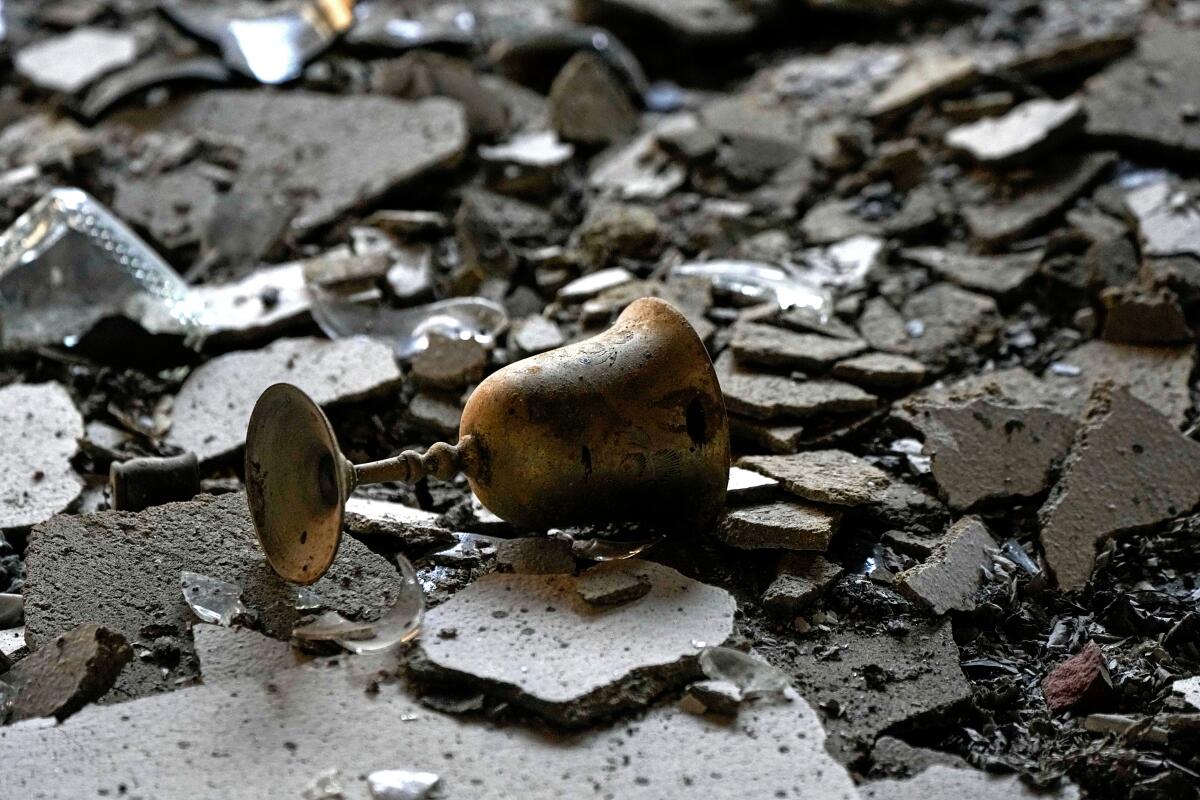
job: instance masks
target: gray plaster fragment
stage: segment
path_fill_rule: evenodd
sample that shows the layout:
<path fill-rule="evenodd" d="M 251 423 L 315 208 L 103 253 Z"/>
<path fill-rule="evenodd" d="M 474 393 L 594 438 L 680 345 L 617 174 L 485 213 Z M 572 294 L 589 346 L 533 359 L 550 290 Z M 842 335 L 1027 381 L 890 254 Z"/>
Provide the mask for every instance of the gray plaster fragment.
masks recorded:
<path fill-rule="evenodd" d="M 967 289 L 999 296 L 1007 295 L 1019 289 L 1037 273 L 1043 252 L 1039 251 L 993 256 L 983 256 L 951 251 L 936 247 L 917 247 L 900 251 L 903 258 L 926 267 L 942 277 Z"/>
<path fill-rule="evenodd" d="M 743 322 L 734 326 L 733 331 L 732 349 L 738 360 L 743 363 L 808 370 L 826 370 L 839 360 L 859 354 L 866 349 L 866 343 L 859 340 L 832 338 L 814 334 L 796 332 L 766 324 Z"/>
<path fill-rule="evenodd" d="M 876 117 L 890 117 L 910 110 L 925 100 L 938 94 L 960 90 L 974 82 L 978 73 L 977 65 L 968 57 L 950 53 L 937 47 L 923 47 L 912 52 L 903 68 L 870 102 L 866 113 Z"/>
<path fill-rule="evenodd" d="M 213 344 L 243 341 L 273 335 L 310 317 L 311 297 L 305 283 L 303 262 L 294 262 L 260 268 L 239 280 L 227 283 L 207 284 L 190 287 L 191 296 L 206 307 L 206 343 Z"/>
<path fill-rule="evenodd" d="M 925 379 L 927 372 L 925 365 L 914 359 L 901 355 L 889 353 L 868 353 L 836 363 L 831 374 L 836 378 L 871 389 L 897 389 L 910 388 L 920 385 Z"/>
<path fill-rule="evenodd" d="M 0 530 L 34 525 L 69 507 L 81 494 L 83 483 L 73 469 L 71 461 L 79 450 L 79 441 L 84 435 L 83 419 L 66 390 L 57 383 L 13 384 L 0 389 L 0 440 L 6 444 L 0 450 Z"/>
<path fill-rule="evenodd" d="M 523 538 L 501 540 L 497 546 L 496 556 L 497 566 L 500 571 L 531 575 L 536 574 L 540 575 L 574 573 L 575 561 L 572 555 L 570 543 L 557 538 L 539 537 L 521 537 Z"/>
<path fill-rule="evenodd" d="M 585 602 L 578 594 L 579 579 L 565 575 L 487 574 L 426 614 L 426 629 L 456 628 L 458 637 L 422 639 L 419 656 L 409 667 L 425 677 L 483 688 L 564 726 L 578 726 L 627 708 L 641 706 L 694 674 L 698 643 L 721 644 L 731 635 L 736 602 L 723 590 L 699 583 L 657 563 L 626 560 L 626 568 L 642 571 L 652 582 L 651 592 L 636 601 L 600 610 Z"/>
<path fill-rule="evenodd" d="M 839 527 L 841 515 L 839 511 L 803 502 L 782 500 L 763 504 L 732 508 L 726 511 L 716 531 L 717 536 L 728 545 L 742 549 L 825 550 Z"/>
<path fill-rule="evenodd" d="M 17 689 L 10 716 L 14 721 L 52 716 L 61 721 L 75 713 L 85 705 L 96 700 L 112 687 L 122 669 L 134 655 L 125 637 L 113 630 L 93 623 L 84 623 L 64 633 L 22 660 L 4 675 L 4 682 Z"/>
<path fill-rule="evenodd" d="M 780 481 L 787 491 L 814 502 L 843 506 L 856 506 L 876 502 L 891 481 L 886 473 L 857 456 L 841 450 L 807 451 L 789 455 L 744 457 L 738 462 L 740 466 L 759 472 Z"/>
<path fill-rule="evenodd" d="M 385 537 L 398 541 L 401 551 L 412 557 L 433 550 L 440 550 L 454 545 L 457 541 L 453 532 L 439 522 L 440 515 L 394 502 L 352 496 L 346 501 L 344 527 L 355 535 L 367 537 Z"/>
<path fill-rule="evenodd" d="M 653 587 L 651 579 L 635 565 L 631 568 L 624 559 L 597 564 L 585 571 L 578 577 L 577 592 L 584 601 L 595 606 L 605 606 L 618 605 L 636 600 L 648 594 Z"/>
<path fill-rule="evenodd" d="M 69 94 L 79 91 L 104 74 L 134 61 L 138 52 L 137 40 L 132 32 L 111 30 L 93 27 L 78 27 L 68 33 L 48 38 L 23 47 L 14 55 L 13 62 L 18 73 L 39 87 Z"/>
<path fill-rule="evenodd" d="M 783 555 L 777 568 L 776 577 L 764 592 L 761 601 L 765 609 L 771 614 L 782 617 L 793 617 L 804 610 L 821 592 L 841 574 L 841 567 L 814 553 L 792 552 Z"/>
<path fill-rule="evenodd" d="M 965 517 L 953 525 L 925 562 L 902 572 L 896 576 L 896 584 L 902 593 L 911 598 L 922 602 L 939 616 L 951 610 L 970 611 L 975 608 L 975 596 L 984 579 L 982 569 L 991 563 L 992 553 L 997 549 L 984 523 L 978 517 Z"/>
<path fill-rule="evenodd" d="M 200 623 L 193 626 L 192 631 L 195 650 L 200 662 L 200 674 L 206 684 L 256 677 L 265 680 L 278 673 L 297 666 L 302 660 L 289 642 L 270 638 L 250 629 Z"/>
<path fill-rule="evenodd" d="M 193 371 L 181 388 L 174 402 L 168 442 L 196 453 L 202 462 L 233 453 L 244 444 L 246 423 L 261 392 L 276 382 L 294 383 L 320 404 L 358 400 L 385 392 L 400 383 L 400 374 L 390 348 L 385 343 L 363 338 L 330 341 L 313 338 L 279 340 L 258 351 L 236 352 L 214 358 Z"/>
<path fill-rule="evenodd" d="M 728 503 L 744 503 L 764 500 L 776 494 L 779 487 L 778 481 L 750 470 L 735 466 L 730 469 L 726 495 Z"/>
<path fill-rule="evenodd" d="M 550 125 L 563 140 L 594 145 L 615 143 L 635 132 L 639 122 L 639 116 L 628 92 L 605 62 L 599 56 L 587 51 L 581 51 L 572 57 L 561 70 L 551 86 L 548 100 Z"/>
<path fill-rule="evenodd" d="M 991 165 L 1021 161 L 1062 143 L 1063 139 L 1081 129 L 1085 115 L 1080 101 L 1074 97 L 1062 100 L 1040 99 L 1031 100 L 1018 106 L 1000 117 L 989 117 L 953 128 L 944 136 L 948 147 L 964 152 L 976 161 Z"/>
<path fill-rule="evenodd" d="M 919 323 L 921 332 L 919 336 L 910 336 L 912 352 L 915 357 L 935 369 L 941 369 L 962 359 L 967 352 L 991 343 L 999 332 L 1002 320 L 995 301 L 990 297 L 965 290 L 948 283 L 938 283 L 910 296 L 903 306 L 903 315 L 906 321 Z"/>
<path fill-rule="evenodd" d="M 1162 181 L 1135 189 L 1125 195 L 1125 203 L 1137 222 L 1143 256 L 1164 257 L 1186 255 L 1200 258 L 1200 204 L 1191 198 L 1186 188 Z"/>

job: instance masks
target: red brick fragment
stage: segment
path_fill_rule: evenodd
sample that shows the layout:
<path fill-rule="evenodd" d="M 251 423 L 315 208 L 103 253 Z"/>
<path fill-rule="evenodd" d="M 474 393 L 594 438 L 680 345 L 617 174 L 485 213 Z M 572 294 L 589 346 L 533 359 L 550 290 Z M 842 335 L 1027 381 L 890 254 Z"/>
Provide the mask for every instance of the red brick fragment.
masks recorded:
<path fill-rule="evenodd" d="M 1053 711 L 1061 711 L 1069 708 L 1082 709 L 1098 709 L 1111 699 L 1113 692 L 1112 682 L 1101 650 L 1095 642 L 1089 641 L 1081 651 L 1051 670 L 1042 683 L 1042 691 L 1048 705 Z"/>

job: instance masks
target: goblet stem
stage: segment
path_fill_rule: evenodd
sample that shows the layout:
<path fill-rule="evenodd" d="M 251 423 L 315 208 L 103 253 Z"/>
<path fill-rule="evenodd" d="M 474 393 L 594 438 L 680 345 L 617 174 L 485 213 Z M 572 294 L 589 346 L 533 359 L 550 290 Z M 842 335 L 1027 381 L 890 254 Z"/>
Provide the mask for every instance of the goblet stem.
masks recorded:
<path fill-rule="evenodd" d="M 440 442 L 433 444 L 423 454 L 409 449 L 391 458 L 353 466 L 354 485 L 393 481 L 416 483 L 428 475 L 447 481 L 462 470 L 471 475 L 472 436 L 465 436 L 456 445 Z"/>

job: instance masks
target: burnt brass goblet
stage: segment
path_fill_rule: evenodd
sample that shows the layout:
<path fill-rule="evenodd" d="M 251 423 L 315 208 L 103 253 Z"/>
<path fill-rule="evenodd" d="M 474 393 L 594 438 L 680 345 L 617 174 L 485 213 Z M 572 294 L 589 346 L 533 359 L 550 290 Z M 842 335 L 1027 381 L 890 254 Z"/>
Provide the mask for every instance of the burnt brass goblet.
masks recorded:
<path fill-rule="evenodd" d="M 435 443 L 425 452 L 405 451 L 389 459 L 354 466 L 341 452 L 325 414 L 303 391 L 289 384 L 273 384 L 258 399 L 248 426 L 245 461 L 248 502 L 260 543 L 274 571 L 289 581 L 306 585 L 319 579 L 334 561 L 342 532 L 345 501 L 357 485 L 387 481 L 415 482 L 428 475 L 448 480 L 461 470 L 483 505 L 514 526 L 533 529 L 599 522 L 647 522 L 687 534 L 713 526 L 724 502 L 729 470 L 728 420 L 716 374 L 701 340 L 680 312 L 664 301 L 647 297 L 631 303 L 609 330 L 589 339 L 513 363 L 486 378 L 471 395 L 462 414 L 458 443 Z"/>

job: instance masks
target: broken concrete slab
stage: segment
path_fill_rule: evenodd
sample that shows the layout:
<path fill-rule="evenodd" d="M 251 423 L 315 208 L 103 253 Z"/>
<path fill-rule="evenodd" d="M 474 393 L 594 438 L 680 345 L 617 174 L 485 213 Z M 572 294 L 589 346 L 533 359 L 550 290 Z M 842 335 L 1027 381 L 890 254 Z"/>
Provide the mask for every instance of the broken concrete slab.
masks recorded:
<path fill-rule="evenodd" d="M 977 517 L 966 517 L 956 522 L 947 532 L 925 562 L 896 575 L 896 584 L 903 594 L 926 605 L 938 616 L 951 611 L 970 611 L 975 609 L 975 596 L 983 581 L 983 569 L 991 563 L 996 546 L 984 523 Z"/>
<path fill-rule="evenodd" d="M 886 118 L 910 111 L 925 101 L 941 94 L 952 93 L 964 89 L 976 80 L 979 68 L 970 57 L 950 53 L 936 46 L 919 47 L 908 56 L 906 63 L 890 82 L 871 100 L 867 108 L 868 116 Z"/>
<path fill-rule="evenodd" d="M 745 371 L 734 364 L 732 359 L 723 354 L 716 363 L 718 379 L 729 411 L 758 419 L 773 419 L 786 416 L 804 417 L 828 413 L 846 413 L 872 410 L 879 403 L 876 397 L 851 384 L 825 379 L 799 381 L 786 376 Z"/>
<path fill-rule="evenodd" d="M 1113 684 L 1103 652 L 1094 641 L 1088 641 L 1081 651 L 1053 668 L 1042 681 L 1041 688 L 1047 704 L 1055 712 L 1069 709 L 1092 710 L 1103 709 L 1115 699 Z"/>
<path fill-rule="evenodd" d="M 84 435 L 83 419 L 67 391 L 60 384 L 50 382 L 39 384 L 13 384 L 0 389 L 0 441 L 7 443 L 0 450 L 0 530 L 27 527 L 43 521 L 71 506 L 81 494 L 83 482 L 73 469 L 71 461 L 79 451 L 79 441 Z"/>
<path fill-rule="evenodd" d="M 870 389 L 904 389 L 919 386 L 925 379 L 927 372 L 926 366 L 919 361 L 902 355 L 872 352 L 841 361 L 834 365 L 832 375 L 836 378 Z"/>
<path fill-rule="evenodd" d="M 10 715 L 14 721 L 52 716 L 61 721 L 102 696 L 114 685 L 118 675 L 133 656 L 133 651 L 125 637 L 115 631 L 94 623 L 84 623 L 62 634 L 23 659 L 4 675 L 4 681 L 16 690 Z"/>
<path fill-rule="evenodd" d="M 42 88 L 69 94 L 75 93 L 106 73 L 134 62 L 138 51 L 137 37 L 130 31 L 121 31 L 92 27 L 77 27 L 69 32 L 28 45 L 17 51 L 13 58 L 14 67 L 21 76 Z"/>
<path fill-rule="evenodd" d="M 121 633 L 134 645 L 149 648 L 157 638 L 166 637 L 178 653 L 177 663 L 159 664 L 152 660 L 135 659 L 122 673 L 110 697 L 124 699 L 176 688 L 197 676 L 189 628 L 195 619 L 182 595 L 179 576 L 184 569 L 241 586 L 243 602 L 271 637 L 287 640 L 301 612 L 295 609 L 295 589 L 276 575 L 260 552 L 243 493 L 234 493 L 154 507 L 140 513 L 104 512 L 78 517 L 60 515 L 34 529 L 26 554 L 26 631 L 31 647 L 45 647 L 54 637 L 84 622 L 96 622 Z M 393 566 L 351 537 L 344 537 L 331 571 L 312 587 L 327 606 L 352 619 L 377 618 L 393 601 L 401 583 Z"/>
<path fill-rule="evenodd" d="M 551 86 L 548 98 L 548 110 L 550 125 L 563 140 L 590 145 L 604 145 L 616 143 L 637 131 L 639 115 L 627 90 L 603 59 L 589 51 L 582 51 L 575 54 L 563 67 Z"/>
<path fill-rule="evenodd" d="M 252 629 L 201 623 L 192 627 L 193 642 L 200 665 L 201 678 L 207 684 L 253 677 L 266 680 L 279 673 L 295 667 L 304 660 L 290 642 L 270 638 Z"/>
<path fill-rule="evenodd" d="M 716 531 L 717 538 L 731 546 L 742 549 L 826 550 L 840 523 L 841 512 L 807 503 L 782 500 L 762 504 L 728 509 L 724 514 Z"/>
<path fill-rule="evenodd" d="M 775 495 L 779 487 L 779 482 L 769 477 L 750 470 L 735 466 L 730 468 L 726 497 L 730 504 L 746 503 L 764 500 Z"/>
<path fill-rule="evenodd" d="M 1041 539 L 1048 563 L 1063 590 L 1083 589 L 1092 574 L 1098 544 L 1116 534 L 1154 524 L 1187 512 L 1200 502 L 1200 444 L 1180 434 L 1172 422 L 1124 389 L 1104 381 L 1093 390 L 1082 424 L 1062 470 L 1062 476 L 1039 513 L 1042 528 Z"/>
<path fill-rule="evenodd" d="M 449 390 L 461 389 L 469 385 L 477 384 L 482 378 L 488 361 L 489 349 L 473 338 L 469 339 L 436 335 L 429 335 L 429 346 L 414 355 L 411 361 L 412 375 L 423 386 Z"/>
<path fill-rule="evenodd" d="M 885 472 L 853 454 L 839 450 L 822 450 L 785 455 L 743 457 L 738 461 L 738 465 L 761 473 L 780 481 L 787 491 L 813 502 L 841 506 L 856 506 L 877 502 L 891 481 Z"/>
<path fill-rule="evenodd" d="M 1058 394 L 1060 405 L 1076 414 L 1082 412 L 1094 387 L 1101 381 L 1112 381 L 1115 385 L 1128 387 L 1133 396 L 1152 407 L 1178 425 L 1182 425 L 1191 407 L 1189 381 L 1197 357 L 1194 347 L 1159 347 L 1139 346 L 1092 339 L 1062 356 L 1058 363 L 1067 369 L 1048 369 L 1043 378 L 1043 383 Z"/>
<path fill-rule="evenodd" d="M 1086 134 L 1099 140 L 1139 148 L 1162 156 L 1185 158 L 1200 155 L 1200 126 L 1181 112 L 1184 108 L 1200 108 L 1200 88 L 1194 78 L 1200 67 L 1200 31 L 1165 24 L 1142 35 L 1135 52 L 1089 80 L 1084 86 L 1084 100 L 1088 118 Z"/>
<path fill-rule="evenodd" d="M 338 96 L 308 91 L 269 93 L 252 90 L 220 90 L 191 95 L 166 109 L 124 112 L 112 118 L 138 127 L 202 132 L 241 149 L 233 191 L 243 188 L 260 194 L 299 198 L 300 208 L 290 225 L 299 234 L 310 232 L 432 170 L 450 166 L 463 156 L 469 140 L 464 112 L 457 102 L 439 97 L 410 102 L 377 95 Z"/>
<path fill-rule="evenodd" d="M 972 509 L 982 504 L 999 500 L 1034 497 L 1045 491 L 1052 471 L 1066 454 L 1071 444 L 1075 429 L 1074 419 L 1046 408 L 1004 405 L 984 399 L 976 399 L 962 404 L 922 405 L 912 420 L 924 436 L 926 450 L 931 457 L 931 472 L 950 508 L 961 511 Z"/>
<path fill-rule="evenodd" d="M 947 250 L 935 247 L 907 248 L 900 253 L 904 259 L 928 268 L 941 277 L 967 289 L 1003 297 L 1020 289 L 1037 273 L 1042 257 L 1041 250 L 997 256 L 981 256 Z"/>
<path fill-rule="evenodd" d="M 636 600 L 648 594 L 654 586 L 652 578 L 640 569 L 628 567 L 622 560 L 597 564 L 580 574 L 576 589 L 578 594 L 586 602 L 594 606 L 607 606 L 618 605 Z"/>
<path fill-rule="evenodd" d="M 367 537 L 384 537 L 397 543 L 399 550 L 410 557 L 414 557 L 453 546 L 457 540 L 453 532 L 441 524 L 439 514 L 411 507 L 397 502 L 352 496 L 345 503 L 344 527 L 356 536 Z"/>
<path fill-rule="evenodd" d="M 1189 326 L 1183 309 L 1175 293 L 1165 287 L 1153 290 L 1136 285 L 1122 287 L 1110 287 L 1102 291 L 1100 300 L 1104 307 L 1104 320 L 1101 337 L 1106 340 L 1136 344 L 1159 345 L 1176 345 L 1193 340 L 1193 334 Z"/>
<path fill-rule="evenodd" d="M 203 284 L 191 287 L 190 296 L 206 309 L 205 320 L 206 344 L 217 345 L 249 341 L 275 335 L 309 318 L 312 299 L 305 281 L 303 262 L 293 262 L 256 269 L 244 278 L 226 283 Z"/>
<path fill-rule="evenodd" d="M 453 638 L 427 637 L 420 642 L 420 655 L 409 667 L 424 678 L 478 687 L 565 726 L 583 725 L 623 709 L 646 705 L 663 691 L 686 682 L 695 672 L 699 647 L 721 644 L 732 634 L 735 602 L 724 590 L 698 583 L 665 566 L 634 560 L 618 562 L 649 577 L 654 587 L 639 600 L 599 611 L 578 595 L 579 579 L 566 575 L 512 575 L 496 573 L 483 576 L 425 615 L 425 629 L 432 632 L 451 627 L 460 633 Z"/>
<path fill-rule="evenodd" d="M 569 574 L 575 571 L 575 560 L 572 554 L 571 543 L 558 538 L 538 537 L 523 537 L 501 540 L 496 547 L 496 563 L 498 571 L 529 575 Z"/>
<path fill-rule="evenodd" d="M 842 573 L 841 566 L 827 560 L 819 554 L 803 552 L 789 552 L 782 556 L 776 570 L 776 576 L 761 596 L 762 605 L 770 614 L 785 618 L 794 617 L 801 612 L 831 583 Z"/>
<path fill-rule="evenodd" d="M 974 800 L 1079 800 L 1079 790 L 1071 784 L 1049 792 L 1029 787 L 1018 775 L 995 775 L 972 768 L 933 764 L 913 777 L 905 779 L 890 779 L 870 782 L 858 787 L 862 800 L 957 800 L 968 797 Z"/>
<path fill-rule="evenodd" d="M 1136 221 L 1143 256 L 1152 257 L 1189 256 L 1200 258 L 1200 205 L 1191 195 L 1187 188 L 1164 180 L 1134 189 L 1125 195 L 1124 202 Z"/>
<path fill-rule="evenodd" d="M 212 215 L 217 202 L 217 185 L 199 165 L 193 163 L 170 171 L 147 174 L 117 175 L 112 208 L 120 219 L 147 232 L 151 240 L 160 247 L 170 250 L 199 244 L 205 226 Z"/>
<path fill-rule="evenodd" d="M 274 383 L 284 382 L 296 384 L 318 403 L 351 402 L 384 393 L 398 385 L 401 377 L 390 347 L 383 342 L 362 338 L 328 341 L 315 338 L 279 339 L 261 350 L 229 353 L 210 360 L 191 373 L 174 400 L 171 428 L 166 438 L 168 443 L 196 453 L 202 462 L 231 454 L 244 445 L 245 427 L 255 403 L 263 391 Z"/>
<path fill-rule="evenodd" d="M 721 724 L 668 707 L 655 708 L 637 721 L 585 733 L 549 736 L 527 727 L 482 725 L 434 712 L 399 691 L 367 693 L 345 666 L 313 668 L 301 666 L 274 674 L 268 687 L 259 676 L 192 687 L 114 707 L 90 708 L 56 728 L 23 723 L 0 730 L 11 763 L 6 762 L 5 785 L 23 796 L 44 792 L 57 797 L 115 794 L 123 784 L 149 796 L 177 798 L 211 793 L 231 800 L 300 796 L 313 776 L 335 765 L 344 775 L 366 775 L 396 762 L 396 725 L 414 726 L 418 734 L 405 743 L 406 763 L 435 767 L 447 797 L 469 796 L 478 800 L 505 800 L 518 796 L 541 800 L 574 795 L 582 784 L 630 800 L 659 800 L 685 789 L 719 800 L 785 794 L 800 800 L 856 800 L 850 775 L 824 751 L 824 732 L 815 712 L 804 702 L 743 706 L 734 722 Z M 688 758 L 680 758 L 679 742 L 689 742 Z M 763 742 L 786 742 L 786 746 L 763 748 Z M 534 787 L 528 778 L 541 774 Z"/>
<path fill-rule="evenodd" d="M 937 283 L 910 296 L 903 307 L 912 355 L 935 369 L 942 369 L 965 358 L 967 353 L 992 342 L 999 332 L 1002 322 L 995 300 L 990 297 L 965 290 L 948 283 Z"/>
<path fill-rule="evenodd" d="M 947 132 L 944 139 L 947 146 L 970 156 L 975 161 L 990 165 L 1009 164 L 1027 160 L 1062 144 L 1064 140 L 1082 130 L 1085 115 L 1079 99 L 1070 97 L 1063 100 L 1037 99 L 1026 102 L 999 117 L 990 117 L 956 127 Z"/>
<path fill-rule="evenodd" d="M 741 322 L 733 327 L 732 349 L 738 360 L 742 363 L 807 370 L 826 370 L 839 360 L 854 356 L 864 351 L 867 346 L 862 340 L 833 338 L 809 333 L 800 333 L 768 324 Z"/>

